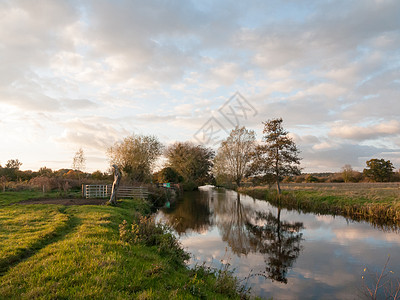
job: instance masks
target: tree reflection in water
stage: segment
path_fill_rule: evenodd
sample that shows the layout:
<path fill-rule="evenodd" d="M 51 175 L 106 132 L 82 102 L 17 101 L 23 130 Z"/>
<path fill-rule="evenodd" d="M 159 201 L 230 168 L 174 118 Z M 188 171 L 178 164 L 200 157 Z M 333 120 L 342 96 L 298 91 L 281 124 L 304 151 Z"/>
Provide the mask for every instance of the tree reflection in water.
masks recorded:
<path fill-rule="evenodd" d="M 222 237 L 223 241 L 227 242 L 233 252 L 239 256 L 243 254 L 246 255 L 251 251 L 251 233 L 245 226 L 250 220 L 252 214 L 254 214 L 254 211 L 248 207 L 244 208 L 244 207 L 240 200 L 240 193 L 235 197 L 230 197 L 224 201 L 218 201 L 214 206 L 215 212 L 217 219 L 216 223 Z"/>
<path fill-rule="evenodd" d="M 189 192 L 185 192 L 183 199 L 176 205 L 170 209 L 165 210 L 164 222 L 175 230 L 178 234 L 180 236 L 191 231 L 202 233 L 206 232 L 213 223 L 212 214 L 210 210 L 209 199 L 208 193 Z"/>
<path fill-rule="evenodd" d="M 265 213 L 257 212 L 256 223 L 265 223 L 262 226 L 247 224 L 247 226 L 253 235 L 252 242 L 255 246 L 258 252 L 268 255 L 265 257 L 266 267 L 266 277 L 280 282 L 287 283 L 287 275 L 288 269 L 292 267 L 299 255 L 302 247 L 301 246 L 302 234 L 300 230 L 304 229 L 303 223 L 299 222 L 289 222 L 280 220 L 281 209 L 279 206 L 277 216 L 274 216 L 271 212 Z"/>
<path fill-rule="evenodd" d="M 163 221 L 172 227 L 180 235 L 190 232 L 204 233 L 216 224 L 220 233 L 222 240 L 228 244 L 234 254 L 239 256 L 251 253 L 260 253 L 265 255 L 266 271 L 259 275 L 287 284 L 287 273 L 300 254 L 302 235 L 301 231 L 304 227 L 302 222 L 295 222 L 281 221 L 281 210 L 279 206 L 276 217 L 271 211 L 265 212 L 256 211 L 255 207 L 250 203 L 242 204 L 239 194 L 232 192 L 221 193 L 211 190 L 193 193 L 185 193 L 184 198 L 170 209 L 164 209 Z"/>

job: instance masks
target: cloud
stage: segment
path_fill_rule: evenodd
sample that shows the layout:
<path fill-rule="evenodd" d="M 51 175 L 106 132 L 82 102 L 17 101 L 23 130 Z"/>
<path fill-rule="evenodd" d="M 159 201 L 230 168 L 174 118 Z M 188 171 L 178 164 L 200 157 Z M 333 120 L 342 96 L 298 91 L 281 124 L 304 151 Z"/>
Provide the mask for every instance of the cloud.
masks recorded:
<path fill-rule="evenodd" d="M 400 122 L 396 120 L 391 121 L 382 123 L 369 126 L 363 126 L 347 125 L 337 126 L 332 128 L 329 134 L 334 137 L 338 137 L 344 139 L 354 140 L 356 141 L 371 140 L 387 136 L 396 136 L 400 135 Z"/>
<path fill-rule="evenodd" d="M 93 143 L 95 149 L 105 147 L 105 141 L 138 130 L 144 134 L 162 134 L 165 141 L 192 139 L 193 135 L 212 115 L 218 118 L 218 109 L 236 90 L 242 93 L 258 111 L 257 116 L 243 120 L 243 124 L 261 135 L 262 121 L 282 116 L 286 128 L 297 137 L 306 157 L 303 162 L 307 169 L 336 168 L 348 162 L 345 156 L 352 143 L 362 143 L 382 152 L 395 153 L 400 144 L 400 137 L 395 132 L 399 122 L 400 99 L 399 63 L 400 21 L 397 15 L 400 5 L 399 1 L 314 1 L 277 3 L 273 1 L 241 3 L 235 1 L 167 3 L 156 1 L 139 2 L 125 1 L 112 2 L 101 1 L 69 2 L 38 1 L 34 4 L 24 1 L 0 2 L 0 107 L 3 126 L 25 126 L 21 118 L 18 122 L 10 115 L 18 114 L 27 118 L 38 118 L 36 124 L 42 123 L 38 113 L 42 112 L 51 116 L 49 138 L 64 144 Z M 21 136 L 21 140 L 31 140 L 48 130 L 35 125 L 29 137 Z M 100 131 L 89 129 L 94 124 L 103 131 L 110 130 L 110 137 Z M 340 159 L 326 155 L 330 151 L 338 151 Z M 70 120 L 81 120 L 85 125 L 70 124 Z M 91 138 L 98 133 L 99 140 Z M 351 154 L 353 163 L 358 160 Z"/>

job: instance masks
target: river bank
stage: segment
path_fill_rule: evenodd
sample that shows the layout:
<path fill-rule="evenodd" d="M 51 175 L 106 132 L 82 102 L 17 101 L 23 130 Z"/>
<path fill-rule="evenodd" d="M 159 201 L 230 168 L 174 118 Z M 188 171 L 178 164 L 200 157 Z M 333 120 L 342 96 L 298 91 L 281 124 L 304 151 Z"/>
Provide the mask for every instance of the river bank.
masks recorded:
<path fill-rule="evenodd" d="M 378 226 L 400 226 L 400 187 L 399 183 L 321 183 L 299 184 L 290 183 L 280 185 L 283 191 L 279 200 L 274 186 L 241 187 L 238 191 L 258 199 L 266 200 L 275 205 L 280 205 L 287 209 L 298 210 L 304 212 L 311 212 L 319 214 L 324 214 L 339 215 L 356 220 L 366 220 Z"/>
<path fill-rule="evenodd" d="M 151 205 L 146 200 L 134 199 L 120 200 L 116 207 L 104 205 L 75 205 L 39 204 L 19 205 L 18 202 L 41 195 L 25 191 L 0 193 L 0 284 L 1 299 L 30 299 L 34 298 L 47 299 L 61 298 L 70 299 L 105 299 L 175 299 L 240 299 L 242 294 L 235 278 L 228 272 L 223 273 L 200 267 L 188 269 L 184 263 L 183 249 L 172 238 L 167 231 L 158 231 L 153 244 L 128 240 L 122 231 L 132 228 L 132 223 L 140 224 L 144 217 L 151 212 Z M 171 244 L 176 245 L 174 249 L 167 247 Z M 176 258 L 177 253 L 181 253 L 181 259 Z"/>

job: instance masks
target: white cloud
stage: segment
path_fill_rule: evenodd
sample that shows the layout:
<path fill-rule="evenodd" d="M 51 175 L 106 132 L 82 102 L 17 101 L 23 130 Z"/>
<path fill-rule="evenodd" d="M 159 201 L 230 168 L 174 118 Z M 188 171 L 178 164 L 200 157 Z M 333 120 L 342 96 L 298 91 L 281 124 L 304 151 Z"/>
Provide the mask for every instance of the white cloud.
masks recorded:
<path fill-rule="evenodd" d="M 400 20 L 397 13 L 400 8 L 399 1 L 361 1 L 345 2 L 315 1 L 279 3 L 240 3 L 229 1 L 203 3 L 193 2 L 162 3 L 154 0 L 140 3 L 125 1 L 111 2 L 102 0 L 88 2 L 18 1 L 0 2 L 0 98 L 1 126 L 26 127 L 23 119 L 14 119 L 15 113 L 36 121 L 28 137 L 23 134 L 15 138 L 21 145 L 26 141 L 41 144 L 39 138 L 44 130 L 55 143 L 54 147 L 84 143 L 98 152 L 108 141 L 138 130 L 142 133 L 160 134 L 165 141 L 193 139 L 193 133 L 237 90 L 252 102 L 258 112 L 258 116 L 242 121 L 244 125 L 261 133 L 261 122 L 271 118 L 283 117 L 285 126 L 295 135 L 304 156 L 303 163 L 307 170 L 336 169 L 349 162 L 356 164 L 365 157 L 387 151 L 395 162 L 399 146 L 399 130 L 400 93 L 399 68 Z M 39 112 L 51 116 L 52 120 L 43 122 Z M 65 160 L 54 153 L 53 161 Z M 356 149 L 353 143 L 368 143 Z M 9 155 L 11 146 L 0 154 Z M 90 128 L 94 124 L 99 130 Z"/>
<path fill-rule="evenodd" d="M 345 139 L 356 140 L 354 141 L 368 140 L 380 138 L 386 136 L 396 136 L 400 135 L 400 122 L 396 120 L 391 120 L 391 121 L 373 125 L 367 126 L 345 125 L 332 127 L 329 135 Z"/>

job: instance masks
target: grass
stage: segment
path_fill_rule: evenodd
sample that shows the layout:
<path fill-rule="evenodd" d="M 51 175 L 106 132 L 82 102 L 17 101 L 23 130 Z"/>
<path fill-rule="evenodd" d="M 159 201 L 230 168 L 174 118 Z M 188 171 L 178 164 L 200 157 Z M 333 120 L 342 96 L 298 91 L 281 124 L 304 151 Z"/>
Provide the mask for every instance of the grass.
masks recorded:
<path fill-rule="evenodd" d="M 198 269 L 190 270 L 182 263 L 177 262 L 170 252 L 160 252 L 157 245 L 152 246 L 141 243 L 128 243 L 120 238 L 119 226 L 125 220 L 132 221 L 143 215 L 150 213 L 150 206 L 146 201 L 133 199 L 120 201 L 117 207 L 101 206 L 19 205 L 5 205 L 34 197 L 26 192 L 14 192 L 14 195 L 9 193 L 0 193 L 0 235 L 0 260 L 3 270 L 0 274 L 0 299 L 161 299 L 238 299 L 246 294 L 240 293 L 237 281 L 231 278 L 221 281 L 215 273 Z"/>
<path fill-rule="evenodd" d="M 275 204 L 280 203 L 284 207 L 290 209 L 296 209 L 305 212 L 311 212 L 325 214 L 341 215 L 356 220 L 366 220 L 376 225 L 386 227 L 400 226 L 400 183 L 324 183 L 296 184 L 292 183 L 281 185 L 283 192 L 280 200 L 278 200 L 274 187 L 253 187 L 241 188 L 239 191 L 259 199 L 263 199 Z"/>

